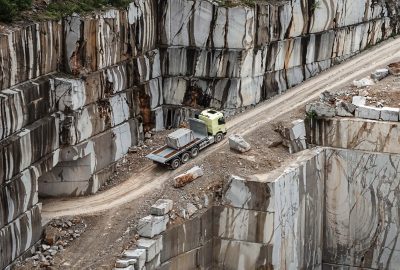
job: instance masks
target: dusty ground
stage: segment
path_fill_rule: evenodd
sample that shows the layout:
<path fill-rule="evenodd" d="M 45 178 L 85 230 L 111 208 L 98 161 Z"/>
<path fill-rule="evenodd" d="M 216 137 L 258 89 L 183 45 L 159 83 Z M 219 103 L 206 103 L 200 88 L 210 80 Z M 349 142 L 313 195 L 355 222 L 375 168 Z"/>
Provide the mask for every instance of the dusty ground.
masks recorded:
<path fill-rule="evenodd" d="M 240 155 L 231 151 L 226 142 L 211 147 L 200 154 L 195 160 L 175 171 L 170 171 L 157 167 L 142 157 L 151 149 L 145 148 L 135 153 L 130 153 L 118 169 L 115 179 L 110 182 L 111 188 L 93 196 L 76 199 L 49 200 L 44 202 L 43 213 L 45 219 L 68 215 L 81 215 L 88 228 L 63 251 L 55 255 L 53 269 L 111 269 L 116 258 L 123 250 L 135 241 L 135 220 L 148 214 L 150 205 L 158 198 L 172 198 L 175 202 L 176 222 L 180 222 L 179 212 L 189 202 L 204 206 L 204 194 L 210 199 L 218 191 L 222 179 L 226 179 L 230 174 L 242 174 L 267 172 L 280 166 L 282 162 L 292 158 L 284 147 L 280 145 L 271 148 L 267 146 L 279 139 L 273 125 L 282 122 L 288 122 L 304 115 L 302 109 L 306 103 L 317 98 L 323 90 L 336 91 L 348 90 L 351 81 L 369 74 L 371 70 L 382 67 L 391 62 L 400 60 L 400 39 L 386 42 L 374 49 L 365 53 L 306 82 L 283 95 L 272 99 L 243 114 L 239 115 L 228 122 L 229 132 L 242 134 L 252 145 L 252 150 L 244 155 Z M 195 165 L 201 165 L 207 174 L 182 189 L 172 189 L 171 178 Z M 161 144 L 162 135 L 155 135 L 151 143 L 146 142 L 150 148 Z M 34 269 L 29 263 L 24 269 Z"/>

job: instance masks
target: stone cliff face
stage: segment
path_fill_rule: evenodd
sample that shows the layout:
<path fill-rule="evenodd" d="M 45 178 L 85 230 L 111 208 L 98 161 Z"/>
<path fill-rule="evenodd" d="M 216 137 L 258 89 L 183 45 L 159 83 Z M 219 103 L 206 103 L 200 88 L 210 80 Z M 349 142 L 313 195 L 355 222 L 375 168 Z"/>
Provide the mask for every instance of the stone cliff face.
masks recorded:
<path fill-rule="evenodd" d="M 254 105 L 285 90 L 354 55 L 366 48 L 397 33 L 399 29 L 398 3 L 394 1 L 351 0 L 319 1 L 308 0 L 275 1 L 254 7 L 223 7 L 207 1 L 167 0 L 135 0 L 124 10 L 110 10 L 90 16 L 71 16 L 59 21 L 40 22 L 17 26 L 2 27 L 0 32 L 0 236 L 0 268 L 5 268 L 40 238 L 40 216 L 38 196 L 82 195 L 96 192 L 112 171 L 110 167 L 127 152 L 129 147 L 138 143 L 143 138 L 143 131 L 154 127 L 158 130 L 176 126 L 191 115 L 195 108 L 211 106 L 225 110 L 229 114 L 243 107 Z"/>

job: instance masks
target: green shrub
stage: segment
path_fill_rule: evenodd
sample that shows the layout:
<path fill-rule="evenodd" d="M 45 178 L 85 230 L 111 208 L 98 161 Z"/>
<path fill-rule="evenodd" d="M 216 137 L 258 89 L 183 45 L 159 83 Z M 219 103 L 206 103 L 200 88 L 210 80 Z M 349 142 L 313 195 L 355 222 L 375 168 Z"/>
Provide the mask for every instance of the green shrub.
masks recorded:
<path fill-rule="evenodd" d="M 7 0 L 0 0 L 0 21 L 7 22 L 11 22 L 16 12 L 15 6 L 12 4 Z"/>
<path fill-rule="evenodd" d="M 14 0 L 16 6 L 18 10 L 22 10 L 30 8 L 32 5 L 32 0 Z M 11 1 L 13 0 L 8 0 Z"/>

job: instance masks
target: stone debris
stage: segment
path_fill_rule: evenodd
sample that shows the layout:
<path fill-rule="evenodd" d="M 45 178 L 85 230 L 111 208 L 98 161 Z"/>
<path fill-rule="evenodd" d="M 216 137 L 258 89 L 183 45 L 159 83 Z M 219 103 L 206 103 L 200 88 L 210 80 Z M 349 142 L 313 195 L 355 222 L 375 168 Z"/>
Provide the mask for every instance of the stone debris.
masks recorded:
<path fill-rule="evenodd" d="M 388 76 L 389 74 L 389 70 L 385 68 L 381 68 L 383 69 L 378 69 L 371 73 L 371 79 L 376 80 L 374 81 L 379 81 Z"/>
<path fill-rule="evenodd" d="M 325 91 L 323 92 L 319 95 L 320 99 L 320 101 L 326 103 L 335 104 L 336 98 L 333 94 L 328 91 Z"/>
<path fill-rule="evenodd" d="M 325 103 L 321 102 L 312 102 L 314 103 L 307 104 L 306 107 L 306 111 L 309 115 L 313 116 L 314 115 L 318 117 L 334 117 L 335 115 L 335 108 Z"/>
<path fill-rule="evenodd" d="M 69 219 L 64 218 L 52 220 L 47 226 L 44 231 L 43 243 L 33 252 L 33 256 L 26 259 L 25 261 L 32 261 L 32 265 L 39 265 L 42 267 L 48 267 L 53 265 L 53 257 L 60 252 L 64 250 L 64 248 L 68 246 L 70 242 L 79 237 L 86 229 L 86 225 L 81 218 L 75 218 Z"/>
<path fill-rule="evenodd" d="M 173 201 L 168 199 L 158 199 L 155 204 L 151 206 L 151 213 L 152 215 L 161 216 L 168 214 L 172 209 L 173 207 Z"/>
<path fill-rule="evenodd" d="M 375 81 L 369 77 L 365 77 L 367 78 L 363 78 L 359 80 L 354 80 L 353 82 L 353 86 L 357 87 L 358 88 L 363 88 L 369 86 L 371 86 L 375 84 Z"/>
<path fill-rule="evenodd" d="M 338 101 L 336 104 L 335 111 L 336 109 L 336 114 L 337 116 L 346 117 L 353 117 L 356 109 L 357 108 L 354 104 L 346 102 L 347 101 Z"/>
<path fill-rule="evenodd" d="M 233 134 L 229 136 L 229 144 L 230 148 L 239 152 L 243 153 L 248 151 L 251 149 L 251 145 L 247 142 L 245 141 L 243 137 L 237 134 Z"/>
<path fill-rule="evenodd" d="M 138 225 L 138 231 L 139 235 L 143 237 L 147 237 L 151 238 L 157 235 L 166 230 L 168 222 L 169 222 L 169 215 L 159 216 L 150 215 L 140 219 Z"/>
<path fill-rule="evenodd" d="M 188 217 L 190 217 L 194 215 L 198 210 L 198 209 L 195 205 L 191 203 L 187 203 L 186 209 Z"/>
<path fill-rule="evenodd" d="M 388 68 L 391 75 L 398 76 L 400 75 L 400 62 L 394 62 L 396 63 L 392 63 L 388 65 Z"/>
<path fill-rule="evenodd" d="M 180 188 L 191 182 L 200 177 L 204 175 L 204 172 L 202 168 L 198 166 L 196 166 L 184 173 L 175 177 L 174 180 L 174 184 L 173 184 L 175 188 Z"/>

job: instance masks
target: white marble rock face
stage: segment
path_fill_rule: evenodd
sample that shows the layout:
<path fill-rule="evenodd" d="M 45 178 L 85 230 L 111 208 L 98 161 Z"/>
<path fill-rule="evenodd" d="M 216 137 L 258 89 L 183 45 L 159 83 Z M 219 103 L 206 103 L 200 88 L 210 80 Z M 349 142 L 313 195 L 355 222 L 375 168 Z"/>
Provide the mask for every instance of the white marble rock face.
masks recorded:
<path fill-rule="evenodd" d="M 320 119 L 314 122 L 315 126 L 311 131 L 310 143 L 322 146 L 374 152 L 399 154 L 400 150 L 398 142 L 400 123 L 376 121 L 372 120 L 348 118 L 334 118 L 330 119 Z"/>
<path fill-rule="evenodd" d="M 24 252 L 28 249 L 40 239 L 42 231 L 41 226 L 41 220 L 40 209 L 39 205 L 35 205 L 33 208 L 20 215 L 18 218 L 8 225 L 0 229 L 0 247 L 2 248 L 2 252 L 0 254 L 0 268 L 5 269 L 11 262 L 19 257 Z"/>
<path fill-rule="evenodd" d="M 0 184 L 1 184 L 15 176 L 46 155 L 58 149 L 59 147 L 59 118 L 55 115 L 45 117 L 37 121 L 2 141 L 2 145 L 0 147 Z"/>
<path fill-rule="evenodd" d="M 400 236 L 398 221 L 399 217 L 398 204 L 398 196 L 396 191 L 399 187 L 400 159 L 399 155 L 332 149 L 327 151 L 327 162 L 329 166 L 326 181 L 326 212 L 324 224 L 324 249 L 323 254 L 324 262 L 376 269 L 380 268 L 391 269 L 398 269 L 400 265 L 399 242 L 395 240 Z"/>

